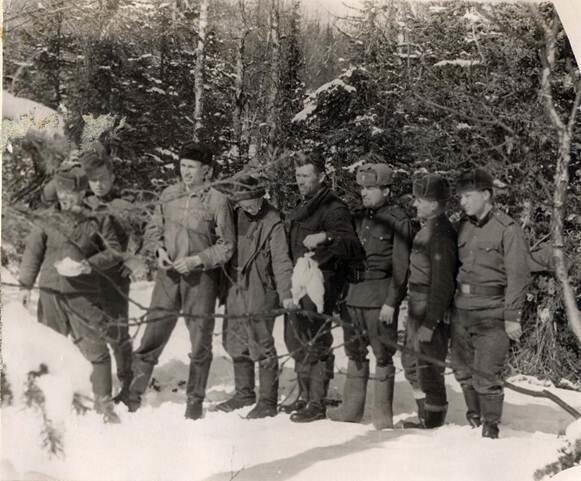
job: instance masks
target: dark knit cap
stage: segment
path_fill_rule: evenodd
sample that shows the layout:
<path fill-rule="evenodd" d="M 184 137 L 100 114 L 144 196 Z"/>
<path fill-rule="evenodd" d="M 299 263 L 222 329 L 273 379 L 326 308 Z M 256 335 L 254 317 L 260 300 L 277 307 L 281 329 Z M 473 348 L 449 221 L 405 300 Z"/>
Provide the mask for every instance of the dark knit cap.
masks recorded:
<path fill-rule="evenodd" d="M 266 189 L 264 184 L 258 179 L 250 175 L 246 175 L 232 181 L 232 187 L 230 197 L 234 202 L 245 200 L 261 198 L 266 194 Z"/>
<path fill-rule="evenodd" d="M 190 141 L 183 144 L 180 151 L 179 158 L 182 159 L 188 159 L 198 161 L 205 165 L 213 165 L 213 153 L 209 146 L 195 142 Z"/>
<path fill-rule="evenodd" d="M 456 191 L 460 193 L 468 191 L 474 191 L 493 190 L 493 177 L 489 172 L 482 168 L 475 168 L 477 169 L 472 169 L 461 172 L 456 182 Z"/>
<path fill-rule="evenodd" d="M 450 195 L 450 186 L 448 181 L 443 177 L 437 174 L 430 174 L 414 181 L 413 188 L 413 193 L 415 197 L 425 199 L 431 201 L 445 201 L 449 199 Z"/>

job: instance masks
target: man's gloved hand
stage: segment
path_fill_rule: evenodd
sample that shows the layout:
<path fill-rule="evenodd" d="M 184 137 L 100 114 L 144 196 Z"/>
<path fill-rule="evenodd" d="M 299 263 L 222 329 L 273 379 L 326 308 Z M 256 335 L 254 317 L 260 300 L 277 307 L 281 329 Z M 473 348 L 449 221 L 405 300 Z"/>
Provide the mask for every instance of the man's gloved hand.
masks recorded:
<path fill-rule="evenodd" d="M 168 270 L 173 267 L 174 267 L 174 265 L 170 259 L 168 254 L 166 250 L 165 249 L 161 247 L 157 249 L 156 254 L 157 259 L 158 267 L 164 270 Z"/>
<path fill-rule="evenodd" d="M 433 336 L 434 330 L 431 329 L 425 326 L 420 326 L 416 334 L 416 338 L 418 342 L 431 342 Z"/>
<path fill-rule="evenodd" d="M 504 324 L 506 333 L 510 340 L 514 341 L 518 341 L 522 334 L 522 330 L 520 322 L 516 321 L 505 321 Z"/>
<path fill-rule="evenodd" d="M 386 304 L 384 304 L 381 308 L 379 316 L 379 320 L 384 323 L 388 325 L 391 325 L 393 321 L 393 318 L 395 310 L 394 308 Z"/>
<path fill-rule="evenodd" d="M 181 274 L 186 274 L 194 270 L 198 266 L 202 265 L 202 262 L 199 256 L 196 255 L 194 256 L 183 257 L 178 259 L 174 262 L 173 267 Z"/>

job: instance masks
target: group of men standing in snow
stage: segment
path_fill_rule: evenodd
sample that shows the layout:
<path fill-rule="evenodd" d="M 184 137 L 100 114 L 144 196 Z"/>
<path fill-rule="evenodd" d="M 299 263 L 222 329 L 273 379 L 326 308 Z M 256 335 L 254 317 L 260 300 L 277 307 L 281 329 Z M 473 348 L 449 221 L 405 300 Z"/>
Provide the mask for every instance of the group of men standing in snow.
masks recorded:
<path fill-rule="evenodd" d="M 216 300 L 225 304 L 223 343 L 233 361 L 235 393 L 214 409 L 228 412 L 255 404 L 247 418 L 264 418 L 285 410 L 293 422 L 305 423 L 327 418 L 337 421 L 359 422 L 363 416 L 369 378 L 374 381 L 373 424 L 378 429 L 393 428 L 394 364 L 399 310 L 408 293 L 405 351 L 401 361 L 416 398 L 420 428 L 433 428 L 443 425 L 448 409 L 443 366 L 423 359 L 446 360 L 450 336 L 454 372 L 464 391 L 469 424 L 482 427 L 483 437 L 498 438 L 503 401 L 501 373 L 508 354 L 509 340 L 520 337 L 520 318 L 529 277 L 528 250 L 519 225 L 493 205 L 493 178 L 481 168 L 461 172 L 455 184 L 465 216 L 455 228 L 446 215 L 446 204 L 452 193 L 447 179 L 433 173 L 413 181 L 413 196 L 421 228 L 417 233 L 410 217 L 390 199 L 394 172 L 384 163 L 364 163 L 356 173 L 364 208 L 354 212 L 327 185 L 323 158 L 314 153 L 298 153 L 294 159 L 295 177 L 302 200 L 285 220 L 265 198 L 265 184 L 250 175 L 238 177 L 227 190 L 212 184 L 213 158 L 209 148 L 191 141 L 182 146 L 179 163 L 180 180 L 161 193 L 138 254 L 154 253 L 159 267 L 140 345 L 133 352 L 128 331 L 128 274 L 140 268 L 139 257 L 128 246 L 128 227 L 132 209 L 114 194 L 112 160 L 103 152 L 84 154 L 78 166 L 60 168 L 50 185 L 58 200 L 48 213 L 66 227 L 54 230 L 44 221 L 31 233 L 21 264 L 20 281 L 25 288 L 25 300 L 40 271 L 39 321 L 71 336 L 93 366 L 92 379 L 96 408 L 108 422 L 118 422 L 112 397 L 111 364 L 107 344 L 112 346 L 122 387 L 116 398 L 134 412 L 139 408 L 157 362 L 180 316 L 184 316 L 191 340 L 186 419 L 200 419 L 211 362 Z M 284 337 L 289 354 L 293 357 L 298 384 L 295 397 L 278 406 L 278 358 L 273 337 L 274 309 L 285 308 Z M 308 295 L 295 304 L 291 292 L 292 267 L 307 253 L 316 261 L 324 279 L 323 316 Z M 334 369 L 330 316 L 339 311 L 349 361 L 341 406 L 330 408 L 325 401 Z M 77 272 L 59 272 L 58 263 L 67 257 L 78 263 Z M 368 347 L 376 358 L 375 374 L 370 378 Z M 259 392 L 255 393 L 255 362 L 259 367 Z"/>

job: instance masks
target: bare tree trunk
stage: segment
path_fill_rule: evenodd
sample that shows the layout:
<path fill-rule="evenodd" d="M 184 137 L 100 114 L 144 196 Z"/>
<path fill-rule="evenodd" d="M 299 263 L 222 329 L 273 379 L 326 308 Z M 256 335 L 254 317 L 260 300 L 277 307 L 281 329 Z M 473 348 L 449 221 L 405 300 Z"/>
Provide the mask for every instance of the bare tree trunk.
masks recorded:
<path fill-rule="evenodd" d="M 279 0 L 272 0 L 271 4 L 270 19 L 271 58 L 270 73 L 270 87 L 268 96 L 267 109 L 268 143 L 273 146 L 276 137 L 278 122 L 278 114 L 277 105 L 278 93 L 280 85 L 280 45 L 279 22 L 280 7 Z"/>
<path fill-rule="evenodd" d="M 203 125 L 202 119 L 203 115 L 204 89 L 204 74 L 205 52 L 206 31 L 208 22 L 208 14 L 209 0 L 201 0 L 200 7 L 200 13 L 198 35 L 198 43 L 196 53 L 196 62 L 194 79 L 195 83 L 195 87 L 194 132 L 193 136 L 195 140 L 199 140 L 198 138 L 199 132 Z"/>
<path fill-rule="evenodd" d="M 569 281 L 564 251 L 563 219 L 565 215 L 566 199 L 569 182 L 569 176 L 568 172 L 570 160 L 571 142 L 577 111 L 581 101 L 581 81 L 577 80 L 576 85 L 576 97 L 568 119 L 564 121 L 555 108 L 551 85 L 552 72 L 554 67 L 557 34 L 561 24 L 556 13 L 550 26 L 546 24 L 535 9 L 535 17 L 540 21 L 545 33 L 545 54 L 543 58 L 543 69 L 541 86 L 545 109 L 558 135 L 559 141 L 559 154 L 556 167 L 551 230 L 553 245 L 553 256 L 555 261 L 556 275 L 561 285 L 569 326 L 581 345 L 581 313 L 577 307 L 575 293 Z"/>
<path fill-rule="evenodd" d="M 248 154 L 248 139 L 244 131 L 244 125 L 243 114 L 246 101 L 246 95 L 244 89 L 246 70 L 245 56 L 246 52 L 246 38 L 251 30 L 248 25 L 245 7 L 245 0 L 239 0 L 239 12 L 241 16 L 241 21 L 240 32 L 237 44 L 236 57 L 236 73 L 234 83 L 235 98 L 234 99 L 234 108 L 232 116 L 233 123 L 234 137 L 237 153 L 238 161 L 242 161 Z"/>

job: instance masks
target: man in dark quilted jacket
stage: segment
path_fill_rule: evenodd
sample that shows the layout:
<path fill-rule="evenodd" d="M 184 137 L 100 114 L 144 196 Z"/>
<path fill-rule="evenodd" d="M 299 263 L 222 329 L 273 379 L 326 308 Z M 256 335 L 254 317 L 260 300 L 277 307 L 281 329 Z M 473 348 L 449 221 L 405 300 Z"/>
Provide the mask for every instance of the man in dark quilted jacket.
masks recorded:
<path fill-rule="evenodd" d="M 105 422 L 119 422 L 118 418 L 113 409 L 112 395 L 111 363 L 107 343 L 113 341 L 107 336 L 112 322 L 102 308 L 100 275 L 121 262 L 121 248 L 112 217 L 91 212 L 82 201 L 88 186 L 87 177 L 82 169 L 76 168 L 56 173 L 54 181 L 60 209 L 55 206 L 36 216 L 35 225 L 27 241 L 20 268 L 19 280 L 24 289 L 23 302 L 28 302 L 30 290 L 39 276 L 40 301 L 39 321 L 65 335 L 70 334 L 83 355 L 92 365 L 91 381 L 95 399 L 95 409 L 103 414 Z"/>

